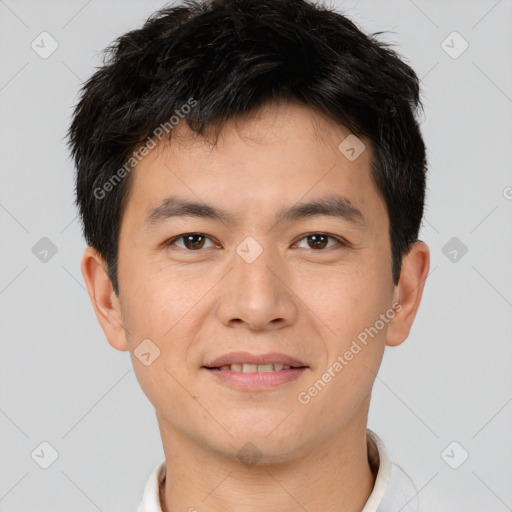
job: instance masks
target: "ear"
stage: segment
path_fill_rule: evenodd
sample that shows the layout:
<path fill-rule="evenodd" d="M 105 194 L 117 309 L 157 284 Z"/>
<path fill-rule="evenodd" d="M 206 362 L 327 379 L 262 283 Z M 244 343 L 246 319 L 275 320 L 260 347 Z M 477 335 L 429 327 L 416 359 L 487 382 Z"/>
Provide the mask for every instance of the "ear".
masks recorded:
<path fill-rule="evenodd" d="M 430 263 L 430 256 L 428 247 L 424 242 L 418 241 L 412 245 L 410 250 L 402 259 L 402 267 L 399 281 L 394 290 L 394 304 L 398 304 L 395 310 L 395 315 L 389 323 L 388 328 L 386 345 L 390 346 L 396 346 L 402 343 L 408 336 L 412 325 L 420 304 L 423 292 L 425 281 L 428 275 Z"/>
<path fill-rule="evenodd" d="M 121 311 L 121 306 L 118 298 L 115 294 L 113 287 L 106 270 L 107 266 L 105 261 L 94 247 L 88 246 L 84 252 L 81 264 L 81 269 L 88 291 L 94 311 L 109 343 L 112 347 L 118 350 L 124 351 L 128 350 L 128 346 Z"/>

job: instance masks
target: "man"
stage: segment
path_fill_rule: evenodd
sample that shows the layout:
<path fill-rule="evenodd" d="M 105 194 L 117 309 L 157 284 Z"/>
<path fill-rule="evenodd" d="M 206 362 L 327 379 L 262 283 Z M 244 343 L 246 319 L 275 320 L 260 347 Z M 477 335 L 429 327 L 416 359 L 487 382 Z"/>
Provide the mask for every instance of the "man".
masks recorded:
<path fill-rule="evenodd" d="M 152 16 L 141 29 L 125 34 L 111 47 L 108 60 L 85 84 L 70 129 L 70 146 L 77 166 L 76 193 L 88 247 L 83 255 L 82 271 L 96 315 L 112 347 L 129 351 L 139 383 L 155 409 L 165 454 L 146 484 L 139 512 L 212 511 L 297 511 L 389 512 L 417 510 L 417 492 L 403 471 L 391 462 L 381 439 L 366 428 L 371 391 L 386 346 L 396 346 L 406 340 L 421 299 L 429 264 L 429 250 L 417 237 L 423 212 L 426 167 L 425 148 L 414 112 L 420 106 L 417 76 L 395 53 L 362 32 L 338 12 L 301 0 L 215 0 L 168 7 Z"/>

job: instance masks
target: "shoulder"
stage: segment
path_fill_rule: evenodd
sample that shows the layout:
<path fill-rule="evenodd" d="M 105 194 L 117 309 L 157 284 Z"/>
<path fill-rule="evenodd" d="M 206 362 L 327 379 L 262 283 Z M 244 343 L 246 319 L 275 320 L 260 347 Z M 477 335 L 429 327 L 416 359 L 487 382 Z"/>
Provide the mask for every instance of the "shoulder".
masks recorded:
<path fill-rule="evenodd" d="M 159 487 L 165 476 L 166 468 L 164 460 L 155 467 L 151 473 L 145 485 L 142 499 L 137 509 L 137 512 L 161 512 Z"/>
<path fill-rule="evenodd" d="M 362 512 L 395 512 L 399 510 L 402 512 L 420 512 L 419 503 L 419 493 L 413 481 L 400 465 L 392 461 L 386 448 L 379 436 L 370 430 L 368 430 L 369 448 L 369 457 L 374 459 L 373 463 L 378 466 L 376 478 L 373 490 Z M 369 444 L 373 442 L 373 447 Z"/>

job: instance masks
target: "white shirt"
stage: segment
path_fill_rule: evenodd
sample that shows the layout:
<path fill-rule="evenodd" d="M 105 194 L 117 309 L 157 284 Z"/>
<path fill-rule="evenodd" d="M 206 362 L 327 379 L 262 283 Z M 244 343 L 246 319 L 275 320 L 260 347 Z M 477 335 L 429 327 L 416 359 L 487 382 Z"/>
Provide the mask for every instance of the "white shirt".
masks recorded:
<path fill-rule="evenodd" d="M 399 466 L 392 462 L 382 441 L 375 433 L 368 429 L 368 438 L 374 441 L 376 450 L 369 444 L 368 456 L 371 464 L 378 468 L 377 474 L 373 490 L 361 512 L 419 512 L 418 492 L 410 478 Z M 136 512 L 163 512 L 160 505 L 159 486 L 164 479 L 166 470 L 164 459 L 151 473 L 144 489 L 143 497 Z"/>

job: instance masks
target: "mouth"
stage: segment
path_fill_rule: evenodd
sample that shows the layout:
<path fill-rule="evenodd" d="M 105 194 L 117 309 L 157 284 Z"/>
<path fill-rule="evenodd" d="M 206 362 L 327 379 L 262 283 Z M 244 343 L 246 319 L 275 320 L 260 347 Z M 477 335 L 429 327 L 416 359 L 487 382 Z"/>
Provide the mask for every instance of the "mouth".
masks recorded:
<path fill-rule="evenodd" d="M 205 367 L 210 370 L 227 371 L 247 373 L 264 373 L 280 371 L 284 370 L 288 370 L 292 368 L 306 368 L 301 366 L 299 367 L 294 367 L 290 365 L 285 365 L 278 363 L 261 364 L 241 363 L 232 363 L 234 364 L 225 365 L 218 367 Z"/>
<path fill-rule="evenodd" d="M 224 385 L 245 391 L 259 391 L 268 390 L 295 380 L 306 371 L 309 367 L 298 360 L 287 355 L 274 353 L 257 355 L 246 353 L 231 353 L 222 356 L 201 368 L 205 370 Z"/>

